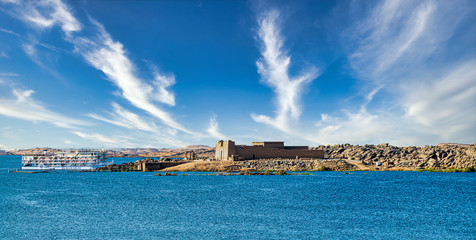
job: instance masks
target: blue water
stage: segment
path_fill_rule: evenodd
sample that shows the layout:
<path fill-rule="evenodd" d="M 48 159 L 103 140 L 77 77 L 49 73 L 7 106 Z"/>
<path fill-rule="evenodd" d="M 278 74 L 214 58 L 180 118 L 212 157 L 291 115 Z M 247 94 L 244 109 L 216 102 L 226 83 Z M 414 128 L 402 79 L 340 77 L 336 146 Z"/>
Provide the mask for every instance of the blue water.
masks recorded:
<path fill-rule="evenodd" d="M 347 175 L 341 172 L 316 172 L 311 175 L 271 176 L 204 176 L 197 173 L 187 176 L 157 177 L 153 173 L 117 172 L 63 172 L 28 174 L 8 173 L 5 169 L 19 167 L 20 156 L 0 156 L 0 239 L 347 239 L 476 239 L 476 173 L 366 172 L 357 172 Z"/>

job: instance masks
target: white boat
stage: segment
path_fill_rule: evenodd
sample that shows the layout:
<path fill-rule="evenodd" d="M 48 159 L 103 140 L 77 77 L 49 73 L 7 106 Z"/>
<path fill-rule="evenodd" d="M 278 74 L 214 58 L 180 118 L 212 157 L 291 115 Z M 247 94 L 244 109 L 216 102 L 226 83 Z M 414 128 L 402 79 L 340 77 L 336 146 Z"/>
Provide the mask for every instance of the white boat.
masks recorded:
<path fill-rule="evenodd" d="M 47 153 L 45 150 L 44 154 L 30 154 L 22 156 L 22 170 L 36 170 L 45 171 L 56 170 L 79 171 L 84 171 L 93 170 L 97 168 L 102 167 L 113 164 L 113 162 L 106 162 L 106 152 L 99 150 L 70 150 L 54 153 Z"/>

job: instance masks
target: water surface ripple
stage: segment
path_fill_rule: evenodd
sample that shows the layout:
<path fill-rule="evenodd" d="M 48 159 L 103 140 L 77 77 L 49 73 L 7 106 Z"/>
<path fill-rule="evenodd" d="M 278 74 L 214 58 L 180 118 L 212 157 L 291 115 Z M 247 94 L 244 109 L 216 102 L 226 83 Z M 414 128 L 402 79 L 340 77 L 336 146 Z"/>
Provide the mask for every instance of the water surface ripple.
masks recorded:
<path fill-rule="evenodd" d="M 33 174 L 7 173 L 8 168 L 19 167 L 20 156 L 0 156 L 0 239 L 229 239 L 476 239 L 476 173 L 364 172 L 355 172 L 351 175 L 340 172 L 316 172 L 312 175 L 282 176 L 201 176 L 196 173 L 186 176 L 156 177 L 153 173 L 113 172 L 82 173 L 64 172 Z"/>

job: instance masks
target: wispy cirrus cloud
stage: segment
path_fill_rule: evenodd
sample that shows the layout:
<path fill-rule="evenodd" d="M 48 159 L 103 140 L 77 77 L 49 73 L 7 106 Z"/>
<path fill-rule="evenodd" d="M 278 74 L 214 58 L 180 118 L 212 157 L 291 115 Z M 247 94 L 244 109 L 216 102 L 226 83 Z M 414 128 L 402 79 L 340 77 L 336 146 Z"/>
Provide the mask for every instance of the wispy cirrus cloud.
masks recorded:
<path fill-rule="evenodd" d="M 31 23 L 41 28 L 48 28 L 59 25 L 65 34 L 69 35 L 71 32 L 80 31 L 82 27 L 80 23 L 71 13 L 69 7 L 60 0 L 37 0 L 35 1 L 3 1 L 6 3 L 17 5 L 17 8 L 15 14 L 17 14 L 19 19 L 23 20 L 24 22 Z"/>
<path fill-rule="evenodd" d="M 402 86 L 404 93 L 404 97 L 401 104 L 403 105 L 407 116 L 413 119 L 423 127 L 444 139 L 451 139 L 457 136 L 463 140 L 470 142 L 474 141 L 476 136 L 476 58 L 475 60 L 460 64 L 452 69 L 448 74 L 428 82 L 422 82 L 411 87 L 406 85 Z"/>
<path fill-rule="evenodd" d="M 25 42 L 25 43 L 21 44 L 24 49 L 26 44 L 34 47 L 38 46 L 42 46 L 41 47 L 57 53 L 70 53 L 70 52 L 64 49 L 59 48 L 53 45 L 41 42 L 32 37 L 32 35 L 31 35 L 27 37 L 21 35 L 11 30 L 3 28 L 0 28 L 0 32 L 6 33 L 16 37 L 21 40 Z M 5 54 L 5 58 L 9 58 L 9 56 Z"/>
<path fill-rule="evenodd" d="M 6 33 L 10 35 L 14 36 L 22 42 L 21 46 L 24 52 L 28 57 L 32 61 L 37 65 L 48 72 L 57 79 L 61 80 L 64 83 L 68 83 L 64 79 L 58 72 L 55 68 L 54 63 L 57 57 L 50 54 L 52 51 L 56 54 L 61 53 L 66 53 L 70 54 L 70 51 L 65 50 L 49 44 L 43 43 L 37 40 L 31 35 L 25 37 L 11 30 L 3 28 L 0 28 L 0 32 Z M 4 58 L 9 58 L 9 56 L 5 54 Z M 2 57 L 2 53 L 0 50 L 0 57 Z M 41 51 L 46 49 L 48 51 Z"/>
<path fill-rule="evenodd" d="M 170 104 L 174 104 L 174 99 L 168 100 L 154 96 L 158 93 L 164 93 L 166 88 L 172 84 L 172 78 L 160 75 L 157 72 L 155 76 L 156 81 L 154 83 L 159 88 L 154 88 L 154 86 L 147 83 L 136 76 L 134 66 L 127 56 L 122 44 L 113 40 L 111 37 L 99 23 L 93 21 L 98 31 L 97 39 L 92 40 L 87 38 L 79 38 L 74 41 L 77 52 L 81 54 L 88 63 L 92 66 L 103 72 L 107 77 L 121 89 L 121 95 L 136 107 L 145 110 L 162 121 L 166 125 L 187 133 L 194 133 L 177 122 L 172 117 L 169 113 L 161 109 L 154 104 L 153 100 L 158 100 Z M 173 98 L 173 94 L 166 94 L 171 98 Z"/>
<path fill-rule="evenodd" d="M 152 142 L 157 142 L 159 139 L 162 144 L 166 144 L 170 146 L 180 147 L 186 145 L 186 143 L 176 138 L 177 130 L 170 128 L 166 128 L 157 126 L 153 121 L 149 121 L 138 115 L 130 111 L 125 109 L 116 103 L 112 103 L 113 111 L 109 112 L 108 116 L 101 116 L 97 114 L 91 113 L 87 115 L 94 119 L 108 123 L 117 126 L 133 130 L 139 130 L 134 133 L 134 136 L 140 136 L 136 138 L 130 138 L 129 141 L 130 144 L 135 143 L 149 144 Z M 140 147 L 140 144 L 135 145 Z"/>
<path fill-rule="evenodd" d="M 110 113 L 108 117 L 104 117 L 91 113 L 87 115 L 94 119 L 106 122 L 114 125 L 131 129 L 135 129 L 152 132 L 160 132 L 158 128 L 154 123 L 150 123 L 145 121 L 138 115 L 127 110 L 123 108 L 117 103 L 112 103 L 113 108 L 113 112 Z"/>
<path fill-rule="evenodd" d="M 1 49 L 0 51 L 0 58 L 9 58 L 9 55 L 3 51 Z"/>
<path fill-rule="evenodd" d="M 175 77 L 171 74 L 160 74 L 157 69 L 153 69 L 154 80 L 150 83 L 138 77 L 135 66 L 128 57 L 123 45 L 119 42 L 114 40 L 100 23 L 90 18 L 93 29 L 96 33 L 93 37 L 80 33 L 83 26 L 73 15 L 70 8 L 60 0 L 42 0 L 40 1 L 29 1 L 19 7 L 16 12 L 19 18 L 40 28 L 50 28 L 54 26 L 60 26 L 65 35 L 65 40 L 73 44 L 77 53 L 81 55 L 88 64 L 104 73 L 110 81 L 114 83 L 121 91 L 121 96 L 129 101 L 132 105 L 145 111 L 161 120 L 164 124 L 175 129 L 191 134 L 196 134 L 189 130 L 173 119 L 170 113 L 158 107 L 156 104 L 158 102 L 173 106 L 175 105 L 175 98 L 173 93 L 167 89 L 175 83 Z"/>
<path fill-rule="evenodd" d="M 172 74 L 168 74 L 170 75 L 160 73 L 158 69 L 154 66 L 152 65 L 154 80 L 153 85 L 155 88 L 152 94 L 155 100 L 167 104 L 171 106 L 175 106 L 175 94 L 166 88 L 173 86 L 175 83 L 175 76 Z"/>
<path fill-rule="evenodd" d="M 0 32 L 2 32 L 18 37 L 22 37 L 22 36 L 15 32 L 11 30 L 3 28 L 0 28 Z"/>
<path fill-rule="evenodd" d="M 38 55 L 38 52 L 34 44 L 24 43 L 26 44 L 22 44 L 22 46 L 23 50 L 28 57 L 36 64 L 42 68 L 46 70 L 49 70 L 49 72 L 54 72 L 50 70 L 49 69 L 43 62 Z"/>
<path fill-rule="evenodd" d="M 321 114 L 321 118 L 315 125 L 317 131 L 310 131 L 306 134 L 303 134 L 304 138 L 312 142 L 323 144 L 348 143 L 358 144 L 363 142 L 373 144 L 388 142 L 390 138 L 393 144 L 407 145 L 416 143 L 412 137 L 401 132 L 408 131 L 408 121 L 395 114 L 382 111 L 374 113 L 368 111 L 367 107 L 372 101 L 375 95 L 380 91 L 381 87 L 374 89 L 364 97 L 365 100 L 357 111 L 353 110 L 342 109 L 339 116 L 334 116 L 327 114 Z M 406 129 L 401 127 L 407 125 Z"/>
<path fill-rule="evenodd" d="M 450 52 L 443 52 L 451 46 L 454 51 L 459 47 L 449 40 L 457 41 L 456 31 L 475 9 L 470 2 L 462 0 L 456 4 L 445 1 L 381 1 L 371 10 L 369 15 L 358 21 L 350 28 L 350 37 L 344 44 L 349 45 L 349 63 L 361 82 L 362 89 L 379 89 L 370 100 L 365 102 L 360 110 L 342 109 L 343 116 L 335 116 L 325 115 L 318 123 L 318 132 L 311 137 L 316 143 L 336 143 L 344 141 L 357 143 L 362 141 L 376 143 L 384 141 L 403 145 L 429 143 L 434 144 L 447 141 L 472 142 L 476 141 L 476 106 L 475 77 L 476 59 L 469 54 L 454 58 Z M 368 109 L 367 106 L 379 91 L 387 94 L 378 96 L 385 99 L 386 105 Z"/>
<path fill-rule="evenodd" d="M 218 117 L 214 114 L 210 119 L 209 122 L 209 126 L 207 130 L 207 133 L 212 137 L 219 139 L 227 139 L 227 138 L 224 134 L 220 132 L 219 125 L 216 118 Z"/>
<path fill-rule="evenodd" d="M 364 79 L 381 82 L 391 80 L 392 76 L 386 77 L 387 74 L 395 75 L 407 67 L 411 67 L 412 63 L 422 61 L 435 50 L 438 43 L 443 36 L 430 32 L 435 30 L 435 18 L 437 18 L 435 11 L 437 7 L 433 1 L 424 1 L 417 3 L 410 1 L 384 1 L 374 7 L 369 16 L 357 22 L 350 31 L 351 36 L 349 45 L 356 45 L 356 48 L 351 50 L 349 57 L 352 68 Z"/>
<path fill-rule="evenodd" d="M 10 72 L 1 72 L 0 75 L 0 77 L 18 77 L 19 75 L 18 73 Z"/>
<path fill-rule="evenodd" d="M 105 144 L 109 146 L 117 146 L 119 143 L 123 146 L 129 146 L 131 145 L 128 140 L 118 136 L 114 136 L 112 137 L 99 134 L 95 133 L 87 133 L 79 131 L 72 131 L 72 133 L 84 139 L 85 139 L 98 143 Z"/>
<path fill-rule="evenodd" d="M 316 127 L 319 129 L 318 132 L 307 138 L 311 141 L 322 144 L 343 143 L 357 143 L 361 142 L 372 143 L 380 143 L 385 141 L 385 137 L 387 137 L 391 134 L 395 133 L 394 130 L 389 128 L 389 122 L 384 122 L 389 119 L 383 118 L 376 114 L 370 114 L 364 107 L 357 112 L 353 112 L 343 111 L 344 114 L 343 118 L 333 117 L 323 113 L 320 121 L 316 123 Z"/>
<path fill-rule="evenodd" d="M 125 147 L 142 147 L 147 146 L 152 147 L 156 147 L 158 142 L 162 146 L 164 145 L 174 147 L 182 147 L 191 144 L 186 142 L 185 142 L 159 134 L 149 134 L 151 133 L 144 134 L 144 132 L 134 132 L 134 134 L 119 132 L 112 134 L 108 134 L 106 135 L 95 132 L 94 133 L 88 132 L 82 130 L 70 131 L 75 135 L 92 142 L 104 144 L 104 145 L 114 147 L 120 146 Z"/>
<path fill-rule="evenodd" d="M 88 122 L 82 121 L 68 117 L 50 110 L 49 110 L 36 100 L 32 98 L 33 90 L 25 90 L 13 89 L 12 92 L 15 98 L 14 99 L 0 98 L 0 114 L 11 117 L 30 121 L 35 122 L 47 122 L 59 127 L 71 129 L 75 129 L 79 126 L 86 126 L 90 124 Z"/>
<path fill-rule="evenodd" d="M 45 54 L 45 52 L 38 51 L 37 46 L 43 46 L 44 47 L 49 45 L 42 44 L 38 44 L 34 43 L 34 41 L 29 42 L 31 43 L 26 43 L 22 44 L 22 48 L 25 53 L 30 59 L 32 61 L 37 65 L 49 73 L 57 79 L 61 80 L 62 82 L 66 83 L 63 78 L 54 67 L 54 61 L 51 60 L 51 56 L 49 54 Z M 53 48 L 49 49 L 57 51 Z"/>
<path fill-rule="evenodd" d="M 7 3 L 18 3 L 22 0 L 0 0 L 0 2 Z"/>
<path fill-rule="evenodd" d="M 261 51 L 262 57 L 256 62 L 262 83 L 272 88 L 276 95 L 276 103 L 277 107 L 276 114 L 274 118 L 268 116 L 252 114 L 252 117 L 255 121 L 270 125 L 282 131 L 287 132 L 291 132 L 290 119 L 297 120 L 301 113 L 300 98 L 303 88 L 318 76 L 318 68 L 311 67 L 301 72 L 298 76 L 292 77 L 288 74 L 291 61 L 291 57 L 287 55 L 283 47 L 283 38 L 280 33 L 280 27 L 278 23 L 279 13 L 277 10 L 272 10 L 263 14 L 258 21 L 259 27 L 258 36 L 262 44 Z"/>

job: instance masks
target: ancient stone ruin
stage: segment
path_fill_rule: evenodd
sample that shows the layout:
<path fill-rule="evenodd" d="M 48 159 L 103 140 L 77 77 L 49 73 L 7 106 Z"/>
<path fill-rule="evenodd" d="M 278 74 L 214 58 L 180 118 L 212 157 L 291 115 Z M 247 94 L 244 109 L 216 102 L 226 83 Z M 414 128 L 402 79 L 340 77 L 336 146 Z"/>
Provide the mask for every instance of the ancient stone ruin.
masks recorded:
<path fill-rule="evenodd" d="M 230 140 L 221 140 L 217 142 L 215 152 L 215 160 L 221 160 L 230 161 L 246 160 L 279 158 L 288 159 L 317 159 L 324 158 L 324 151 L 319 149 L 311 149 L 307 146 L 285 146 L 283 141 L 252 142 L 252 146 L 240 145 L 235 145 L 235 142 Z"/>
<path fill-rule="evenodd" d="M 186 160 L 196 160 L 197 158 L 196 153 L 193 151 L 186 151 L 185 153 L 184 151 L 183 158 Z"/>

